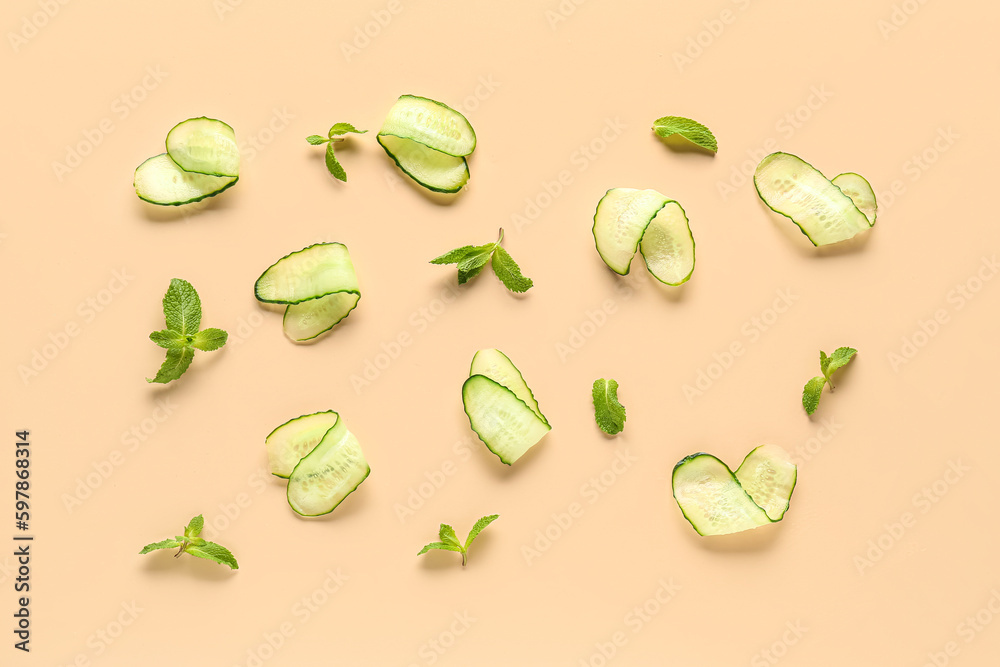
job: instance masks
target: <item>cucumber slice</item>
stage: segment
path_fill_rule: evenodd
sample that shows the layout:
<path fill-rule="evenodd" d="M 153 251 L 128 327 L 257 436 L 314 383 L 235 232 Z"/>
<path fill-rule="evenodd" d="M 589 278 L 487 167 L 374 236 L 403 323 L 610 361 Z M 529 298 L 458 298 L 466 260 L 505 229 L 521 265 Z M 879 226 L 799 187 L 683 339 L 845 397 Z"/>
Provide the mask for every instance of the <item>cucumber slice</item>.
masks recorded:
<path fill-rule="evenodd" d="M 486 349 L 477 351 L 474 355 L 470 370 L 470 376 L 477 375 L 482 375 L 493 380 L 509 390 L 532 410 L 538 418 L 548 425 L 548 421 L 540 411 L 538 404 L 531 391 L 517 368 L 505 354 L 496 349 Z"/>
<path fill-rule="evenodd" d="M 457 192 L 468 182 L 470 175 L 465 157 L 457 157 L 435 150 L 413 140 L 389 135 L 378 135 L 377 140 L 385 151 L 401 170 L 422 186 L 435 192 L 450 193 Z"/>
<path fill-rule="evenodd" d="M 288 306 L 283 317 L 283 330 L 288 337 L 298 342 L 304 342 L 315 338 L 329 330 L 345 318 L 357 306 L 361 295 L 351 292 L 339 292 Z"/>
<path fill-rule="evenodd" d="M 172 128 L 166 137 L 166 150 L 171 159 L 184 171 L 223 177 L 235 177 L 239 176 L 240 153 L 233 128 L 222 121 L 205 117 L 198 117 L 183 121 Z"/>
<path fill-rule="evenodd" d="M 695 265 L 695 244 L 685 212 L 678 203 L 651 189 L 615 188 L 608 190 L 597 206 L 592 230 L 598 251 L 607 266 L 620 275 L 629 274 L 631 262 L 637 250 L 642 253 L 649 271 L 659 281 L 672 286 L 680 285 L 690 279 Z"/>
<path fill-rule="evenodd" d="M 675 200 L 666 203 L 652 219 L 643 234 L 639 249 L 644 258 L 648 270 L 658 281 L 671 286 L 676 286 L 688 281 L 693 273 L 695 262 L 695 244 L 685 212 Z"/>
<path fill-rule="evenodd" d="M 732 534 L 772 523 L 767 513 L 753 501 L 727 466 L 719 459 L 709 454 L 697 453 L 681 460 L 674 468 L 672 478 L 673 495 L 685 517 L 699 534 L 705 536 Z"/>
<path fill-rule="evenodd" d="M 355 271 L 346 246 L 340 243 L 332 242 L 315 244 L 284 256 L 266 270 L 255 282 L 255 296 L 260 301 L 269 303 L 296 304 L 339 292 L 349 292 L 360 295 Z"/>
<path fill-rule="evenodd" d="M 476 135 L 469 121 L 459 112 L 440 102 L 422 97 L 410 95 L 401 95 L 390 110 L 379 132 L 380 136 L 390 135 L 415 141 L 428 147 L 451 156 L 462 157 L 472 153 L 476 145 Z"/>
<path fill-rule="evenodd" d="M 793 221 L 815 246 L 827 245 L 847 240 L 870 227 L 869 220 L 846 194 L 811 165 L 796 156 L 781 152 L 776 152 L 764 158 L 755 170 L 754 181 L 759 196 L 769 208 Z"/>
<path fill-rule="evenodd" d="M 472 428 L 489 449 L 505 464 L 510 465 L 516 461 L 552 428 L 511 390 L 484 375 L 473 375 L 464 382 L 462 390 L 463 404 Z"/>
<path fill-rule="evenodd" d="M 797 468 L 790 460 L 786 450 L 774 445 L 762 445 L 751 451 L 735 472 L 735 477 L 754 502 L 765 511 L 771 521 L 776 522 L 781 520 L 789 505 L 789 501 L 797 481 Z"/>
<path fill-rule="evenodd" d="M 357 438 L 349 431 L 338 416 L 336 423 L 325 434 L 318 444 L 296 464 L 289 477 L 287 499 L 292 510 L 303 516 L 321 516 L 331 512 L 370 475 L 370 468 L 364 456 Z"/>
<path fill-rule="evenodd" d="M 182 169 L 164 153 L 148 159 L 137 167 L 134 177 L 134 188 L 139 198 L 156 205 L 175 206 L 197 202 L 220 193 L 238 182 L 238 176 L 223 177 L 187 172 Z"/>
<path fill-rule="evenodd" d="M 868 181 L 857 173 L 849 172 L 836 176 L 831 182 L 839 188 L 849 197 L 868 220 L 870 226 L 874 226 L 877 216 L 877 203 L 875 194 L 872 187 Z"/>
<path fill-rule="evenodd" d="M 288 421 L 274 429 L 265 440 L 270 470 L 273 475 L 287 479 L 301 459 L 314 449 L 326 434 L 337 422 L 339 418 L 338 413 L 331 411 L 326 411 L 301 416 Z"/>

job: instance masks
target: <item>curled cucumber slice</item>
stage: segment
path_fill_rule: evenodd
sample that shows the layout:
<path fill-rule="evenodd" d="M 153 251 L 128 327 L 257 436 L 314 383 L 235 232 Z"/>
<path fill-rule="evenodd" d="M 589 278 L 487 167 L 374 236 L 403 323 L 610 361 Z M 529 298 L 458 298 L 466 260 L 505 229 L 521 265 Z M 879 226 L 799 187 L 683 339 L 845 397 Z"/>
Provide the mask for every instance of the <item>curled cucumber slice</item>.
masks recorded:
<path fill-rule="evenodd" d="M 776 152 L 764 158 L 759 164 L 754 175 L 754 182 L 759 196 L 769 208 L 793 221 L 816 247 L 845 241 L 870 228 L 874 221 L 874 194 L 868 185 L 867 192 L 858 189 L 860 202 L 869 192 L 872 205 L 871 220 L 862 212 L 851 197 L 811 165 L 795 155 L 781 152 Z M 857 186 L 858 180 L 843 175 L 842 183 Z"/>
<path fill-rule="evenodd" d="M 239 177 L 222 177 L 186 172 L 181 169 L 164 153 L 148 159 L 136 168 L 133 184 L 137 195 L 140 199 L 156 205 L 175 206 L 197 202 L 220 193 L 236 183 Z"/>
<path fill-rule="evenodd" d="M 205 117 L 198 117 L 183 121 L 172 128 L 166 138 L 166 147 L 168 155 L 184 171 L 224 177 L 235 177 L 239 175 L 240 153 L 233 128 L 222 121 Z"/>
<path fill-rule="evenodd" d="M 368 477 L 370 469 L 357 439 L 346 427 L 337 413 L 329 413 L 335 417 L 335 423 L 324 434 L 317 444 L 297 462 L 288 477 L 287 500 L 292 510 L 303 516 L 313 517 L 330 513 Z M 309 443 L 289 446 L 288 450 L 305 448 Z"/>
<path fill-rule="evenodd" d="M 265 440 L 270 470 L 273 475 L 287 479 L 301 459 L 311 452 L 324 436 L 339 421 L 339 415 L 333 411 L 326 411 L 301 416 L 288 421 L 274 429 Z"/>
<path fill-rule="evenodd" d="M 720 459 L 705 453 L 697 453 L 684 458 L 674 466 L 672 478 L 673 495 L 684 516 L 698 533 L 703 536 L 722 535 L 745 531 L 779 521 L 783 518 L 796 482 L 796 468 L 784 450 L 774 445 L 765 445 L 752 450 L 734 474 Z"/>
<path fill-rule="evenodd" d="M 287 305 L 283 319 L 283 330 L 288 337 L 297 342 L 312 340 L 342 321 L 357 305 L 361 296 L 354 267 L 346 246 L 339 242 L 315 244 L 281 258 L 261 275 L 255 283 L 255 297 L 261 302 Z"/>
<path fill-rule="evenodd" d="M 436 192 L 456 193 L 469 181 L 469 172 L 466 158 L 475 148 L 477 140 L 472 126 L 462 114 L 442 103 L 427 98 L 403 94 L 390 110 L 377 136 L 378 142 L 401 170 L 422 186 Z"/>
<path fill-rule="evenodd" d="M 462 393 L 463 405 L 472 429 L 484 443 L 504 464 L 512 465 L 552 429 L 547 420 L 538 409 L 538 404 L 519 371 L 507 357 L 497 349 L 478 351 L 473 360 L 470 377 L 463 383 Z"/>
<path fill-rule="evenodd" d="M 877 205 L 875 193 L 869 182 L 861 176 L 852 172 L 837 175 L 831 182 L 849 197 L 868 220 L 870 226 L 874 226 L 877 216 Z"/>
<path fill-rule="evenodd" d="M 632 260 L 637 250 L 643 255 L 649 272 L 662 283 L 673 286 L 680 285 L 690 279 L 695 266 L 695 244 L 685 212 L 678 203 L 651 189 L 614 188 L 607 191 L 598 204 L 592 229 L 597 249 L 607 266 L 620 275 L 628 275 Z"/>

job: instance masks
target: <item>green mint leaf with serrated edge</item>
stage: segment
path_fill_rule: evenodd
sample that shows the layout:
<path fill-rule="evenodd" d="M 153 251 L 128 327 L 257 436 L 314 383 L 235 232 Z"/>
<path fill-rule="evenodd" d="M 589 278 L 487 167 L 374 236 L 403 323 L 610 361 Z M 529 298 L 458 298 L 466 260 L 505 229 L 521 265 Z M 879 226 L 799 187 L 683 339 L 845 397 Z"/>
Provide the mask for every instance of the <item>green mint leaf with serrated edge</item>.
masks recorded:
<path fill-rule="evenodd" d="M 181 542 L 175 539 L 169 539 L 149 544 L 144 547 L 138 554 L 143 555 L 156 550 L 169 549 L 174 549 L 180 546 Z"/>
<path fill-rule="evenodd" d="M 166 358 L 154 378 L 146 378 L 147 382 L 152 383 L 167 383 L 177 379 L 186 371 L 193 359 L 194 354 L 194 350 L 191 346 L 186 346 L 181 348 L 172 348 L 167 350 Z"/>
<path fill-rule="evenodd" d="M 464 545 L 458 541 L 457 537 L 452 527 L 446 524 L 440 524 L 439 535 L 440 541 L 427 544 L 416 555 L 422 555 L 432 550 L 444 550 L 457 552 L 462 554 L 462 565 L 466 566 L 467 562 L 468 551 L 472 543 L 482 530 L 500 516 L 495 514 L 482 517 L 476 522 L 468 535 Z"/>
<path fill-rule="evenodd" d="M 156 550 L 165 549 L 179 549 L 174 557 L 178 557 L 184 552 L 196 557 L 210 560 L 228 566 L 232 569 L 238 569 L 238 564 L 232 553 L 226 548 L 216 543 L 207 541 L 199 536 L 204 526 L 203 514 L 192 518 L 184 530 L 184 534 L 171 539 L 165 540 L 147 545 L 140 551 L 140 555 L 146 554 Z"/>
<path fill-rule="evenodd" d="M 184 537 L 189 538 L 197 538 L 200 534 L 204 526 L 204 522 L 203 515 L 199 515 L 193 518 L 192 518 L 184 532 Z"/>
<path fill-rule="evenodd" d="M 830 357 L 827 356 L 824 351 L 820 350 L 820 364 L 821 372 L 825 375 L 823 376 L 829 377 L 829 373 L 828 369 L 830 362 Z"/>
<path fill-rule="evenodd" d="M 464 284 L 479 273 L 489 260 L 495 247 L 494 243 L 483 246 L 478 246 L 463 259 L 458 262 L 458 284 Z"/>
<path fill-rule="evenodd" d="M 159 346 L 167 349 L 183 347 L 187 345 L 187 337 L 179 332 L 167 329 L 165 330 L 151 332 L 148 338 Z"/>
<path fill-rule="evenodd" d="M 337 159 L 334 150 L 334 143 L 327 144 L 325 155 L 325 161 L 328 171 L 337 179 L 343 182 L 347 182 L 347 177 L 346 172 Z"/>
<path fill-rule="evenodd" d="M 226 331 L 216 328 L 206 328 L 196 334 L 192 338 L 191 345 L 199 350 L 206 351 L 214 351 L 224 346 L 228 339 L 228 335 Z"/>
<path fill-rule="evenodd" d="M 856 349 L 848 347 L 842 347 L 837 349 L 830 355 L 829 360 L 828 368 L 825 373 L 827 377 L 831 376 L 833 372 L 846 365 L 850 362 L 857 353 Z M 833 387 L 831 382 L 831 389 Z"/>
<path fill-rule="evenodd" d="M 184 280 L 175 278 L 171 282 L 162 302 L 167 329 L 186 335 L 193 335 L 199 331 L 201 317 L 201 302 L 197 293 L 191 284 Z"/>
<path fill-rule="evenodd" d="M 229 335 L 223 330 L 211 327 L 199 332 L 202 313 L 200 299 L 194 287 L 186 281 L 174 278 L 162 300 L 165 321 L 168 329 L 151 332 L 149 339 L 159 346 L 167 349 L 166 357 L 154 378 L 146 378 L 149 383 L 166 383 L 178 379 L 189 367 L 193 358 L 195 349 L 210 351 L 218 349 L 225 345 Z"/>
<path fill-rule="evenodd" d="M 362 134 L 367 133 L 367 130 L 358 130 L 356 127 L 349 123 L 340 122 L 335 124 L 329 129 L 328 136 L 331 138 L 348 133 Z"/>
<path fill-rule="evenodd" d="M 691 119 L 677 116 L 665 116 L 654 121 L 653 130 L 660 137 L 665 138 L 677 134 L 698 146 L 714 152 L 718 151 L 717 140 L 711 131 L 705 126 Z"/>
<path fill-rule="evenodd" d="M 499 515 L 495 514 L 481 517 L 474 525 L 467 537 L 464 547 L 467 552 L 471 545 L 480 532 L 494 521 L 499 518 Z"/>
<path fill-rule="evenodd" d="M 439 265 L 456 264 L 467 257 L 471 253 L 476 250 L 477 246 L 466 245 L 448 252 L 430 261 L 430 263 Z"/>
<path fill-rule="evenodd" d="M 330 140 L 319 135 L 311 135 L 306 138 L 307 142 L 311 145 L 320 145 L 329 141 Z"/>
<path fill-rule="evenodd" d="M 220 564 L 226 565 L 234 570 L 239 568 L 237 561 L 231 552 L 226 548 L 214 542 L 205 542 L 200 545 L 191 544 L 185 548 L 186 553 L 201 558 L 213 561 Z"/>
<path fill-rule="evenodd" d="M 828 380 L 823 376 L 816 376 L 809 380 L 804 387 L 802 397 L 802 404 L 808 415 L 812 415 L 818 407 L 823 388 Z"/>
<path fill-rule="evenodd" d="M 626 419 L 626 411 L 617 398 L 618 383 L 613 379 L 602 379 L 594 380 L 592 394 L 596 422 L 603 431 L 610 435 L 616 435 L 623 430 Z"/>
<path fill-rule="evenodd" d="M 491 264 L 494 272 L 498 279 L 511 291 L 517 293 L 521 293 L 525 292 L 533 286 L 533 281 L 529 278 L 523 276 L 518 265 L 504 248 L 497 245 L 494 251 Z"/>

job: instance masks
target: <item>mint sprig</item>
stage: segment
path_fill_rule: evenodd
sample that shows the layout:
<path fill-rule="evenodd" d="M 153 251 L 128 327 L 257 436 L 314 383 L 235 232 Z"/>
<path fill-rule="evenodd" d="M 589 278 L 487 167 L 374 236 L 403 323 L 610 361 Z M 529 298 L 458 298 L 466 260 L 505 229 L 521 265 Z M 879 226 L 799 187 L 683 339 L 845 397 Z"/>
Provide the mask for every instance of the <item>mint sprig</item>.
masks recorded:
<path fill-rule="evenodd" d="M 497 242 L 476 246 L 467 245 L 450 251 L 430 261 L 433 264 L 458 264 L 458 284 L 464 284 L 479 274 L 487 263 L 491 264 L 494 273 L 506 288 L 515 293 L 524 293 L 533 286 L 533 281 L 522 274 L 518 265 L 507 251 L 501 245 L 505 234 L 501 227 Z"/>
<path fill-rule="evenodd" d="M 200 298 L 191 284 L 184 280 L 174 278 L 162 300 L 163 311 L 167 329 L 153 332 L 149 335 L 150 340 L 167 350 L 166 358 L 154 378 L 146 378 L 149 383 L 166 383 L 178 379 L 187 369 L 193 359 L 195 349 L 206 351 L 216 350 L 225 345 L 229 334 L 223 330 L 212 327 L 199 331 L 202 313 Z"/>
<path fill-rule="evenodd" d="M 592 391 L 592 395 L 595 412 L 595 420 L 600 428 L 609 435 L 616 435 L 623 430 L 626 419 L 626 412 L 624 407 L 619 401 L 617 396 L 618 384 L 614 379 L 602 379 L 594 380 Z"/>
<path fill-rule="evenodd" d="M 714 152 L 718 151 L 717 141 L 713 133 L 705 126 L 695 120 L 677 116 L 665 116 L 654 121 L 653 130 L 659 137 L 666 138 L 675 134 L 679 135 L 698 146 Z"/>
<path fill-rule="evenodd" d="M 199 537 L 204 525 L 203 515 L 198 515 L 191 520 L 184 530 L 183 535 L 179 535 L 174 538 L 148 544 L 140 552 L 140 556 L 157 550 L 178 548 L 175 558 L 184 553 L 226 565 L 233 569 L 238 569 L 238 564 L 232 553 L 227 548 Z"/>
<path fill-rule="evenodd" d="M 318 145 L 327 144 L 325 158 L 325 162 L 328 170 L 334 177 L 343 182 L 347 182 L 347 176 L 344 169 L 337 159 L 333 145 L 346 139 L 345 134 L 349 133 L 364 134 L 368 130 L 359 130 L 349 123 L 338 122 L 331 127 L 326 138 L 319 135 L 310 135 L 306 139 L 310 145 Z"/>
<path fill-rule="evenodd" d="M 422 555 L 431 550 L 445 550 L 458 552 L 462 554 L 462 565 L 466 566 L 468 551 L 471 545 L 480 532 L 497 519 L 499 515 L 495 514 L 482 517 L 476 522 L 466 538 L 464 544 L 459 541 L 453 528 L 446 524 L 441 524 L 439 530 L 439 541 L 425 545 L 417 555 Z"/>
<path fill-rule="evenodd" d="M 813 415 L 818 406 L 824 386 L 829 384 L 831 392 L 835 389 L 831 377 L 833 372 L 846 365 L 851 361 L 857 352 L 855 348 L 841 347 L 828 356 L 820 350 L 820 366 L 822 375 L 811 378 L 803 388 L 802 403 L 808 415 Z"/>

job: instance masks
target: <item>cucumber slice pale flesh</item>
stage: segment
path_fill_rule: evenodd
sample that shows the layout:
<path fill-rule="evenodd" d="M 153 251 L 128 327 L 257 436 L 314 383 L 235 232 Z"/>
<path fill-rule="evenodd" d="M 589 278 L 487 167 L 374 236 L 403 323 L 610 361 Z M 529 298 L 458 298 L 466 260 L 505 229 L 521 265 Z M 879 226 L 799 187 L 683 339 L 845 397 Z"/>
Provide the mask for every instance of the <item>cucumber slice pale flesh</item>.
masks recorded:
<path fill-rule="evenodd" d="M 357 438 L 349 431 L 339 415 L 335 425 L 328 430 L 316 446 L 296 464 L 288 479 L 287 498 L 290 507 L 298 514 L 309 517 L 325 515 L 331 512 L 367 478 L 371 470 L 364 456 Z"/>
<path fill-rule="evenodd" d="M 451 156 L 462 157 L 472 153 L 476 145 L 476 135 L 470 123 L 461 113 L 442 103 L 431 99 L 412 95 L 402 95 L 390 110 L 379 132 L 380 137 L 390 135 L 415 141 L 437 151 Z"/>
<path fill-rule="evenodd" d="M 874 226 L 877 216 L 877 203 L 874 191 L 870 183 L 860 175 L 852 172 L 837 175 L 831 182 L 839 188 L 851 199 L 868 220 L 870 226 Z"/>
<path fill-rule="evenodd" d="M 377 140 L 387 154 L 391 157 L 401 170 L 422 186 L 433 191 L 450 194 L 458 192 L 468 182 L 470 175 L 465 157 L 455 157 L 429 147 L 414 140 L 391 135 L 378 135 Z"/>
<path fill-rule="evenodd" d="M 788 508 L 790 499 L 797 481 L 797 468 L 790 460 L 786 451 L 775 445 L 762 445 L 751 451 L 734 473 L 737 480 L 754 502 L 765 511 L 771 521 L 775 522 L 781 520 Z"/>
<path fill-rule="evenodd" d="M 517 368 L 504 353 L 496 349 L 484 349 L 479 351 L 474 355 L 470 370 L 470 376 L 481 375 L 488 377 L 508 389 L 531 409 L 539 419 L 548 425 L 548 421 L 540 411 L 538 404 L 531 391 Z"/>
<path fill-rule="evenodd" d="M 255 295 L 258 300 L 269 303 L 296 304 L 338 292 L 359 293 L 356 275 L 347 247 L 341 243 L 331 242 L 315 244 L 284 256 L 266 270 L 255 282 Z"/>
<path fill-rule="evenodd" d="M 175 206 L 197 202 L 220 193 L 238 182 L 238 176 L 222 177 L 184 171 L 165 153 L 148 159 L 138 166 L 135 172 L 133 185 L 139 198 L 156 205 Z"/>
<path fill-rule="evenodd" d="M 759 196 L 769 208 L 793 221 L 816 247 L 845 241 L 870 228 L 869 219 L 861 212 L 852 199 L 814 167 L 797 156 L 778 151 L 766 157 L 759 164 L 754 175 L 754 182 Z"/>
<path fill-rule="evenodd" d="M 235 177 L 239 175 L 240 153 L 233 128 L 222 121 L 205 117 L 198 117 L 183 121 L 172 128 L 166 137 L 166 150 L 171 159 L 184 171 L 224 177 Z"/>
<path fill-rule="evenodd" d="M 690 279 L 695 266 L 695 244 L 685 212 L 678 203 L 651 189 L 614 188 L 608 190 L 597 206 L 592 230 L 598 252 L 607 266 L 620 275 L 627 275 L 637 249 L 643 256 L 650 273 L 662 283 L 673 286 L 679 285 Z"/>
<path fill-rule="evenodd" d="M 338 292 L 295 304 L 288 305 L 283 316 L 283 331 L 291 339 L 298 342 L 303 342 L 311 340 L 331 329 L 348 315 L 357 305 L 361 296 L 353 292 Z"/>
<path fill-rule="evenodd" d="M 265 441 L 271 474 L 287 479 L 301 459 L 314 449 L 324 436 L 339 420 L 338 412 L 326 411 L 301 416 L 284 423 L 276 428 L 266 437 Z"/>
<path fill-rule="evenodd" d="M 725 535 L 759 527 L 771 523 L 767 513 L 753 501 L 727 466 L 719 459 L 709 454 L 697 453 L 681 460 L 674 468 L 672 478 L 673 495 L 685 517 L 699 534 L 704 536 Z"/>
<path fill-rule="evenodd" d="M 550 431 L 551 427 L 509 389 L 484 375 L 473 375 L 466 380 L 462 389 L 463 404 L 472 428 L 489 449 L 505 464 L 510 465 L 516 461 Z"/>

